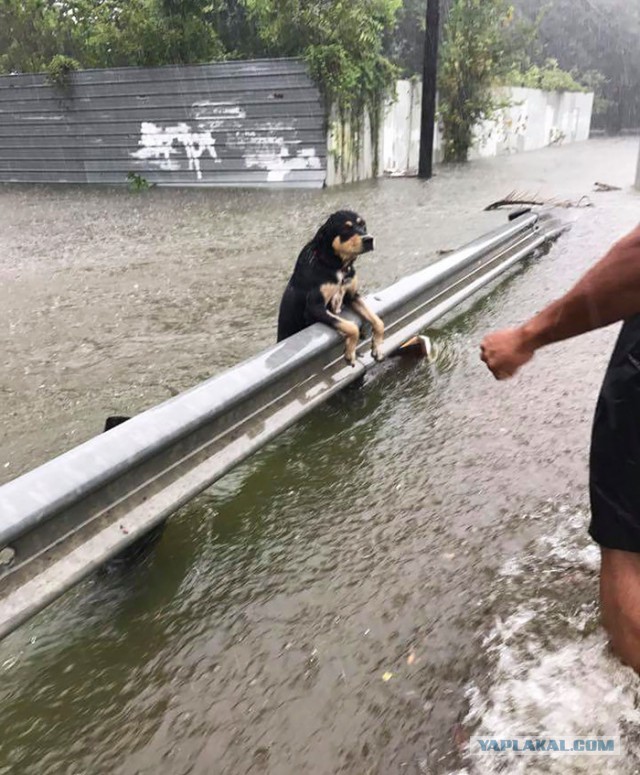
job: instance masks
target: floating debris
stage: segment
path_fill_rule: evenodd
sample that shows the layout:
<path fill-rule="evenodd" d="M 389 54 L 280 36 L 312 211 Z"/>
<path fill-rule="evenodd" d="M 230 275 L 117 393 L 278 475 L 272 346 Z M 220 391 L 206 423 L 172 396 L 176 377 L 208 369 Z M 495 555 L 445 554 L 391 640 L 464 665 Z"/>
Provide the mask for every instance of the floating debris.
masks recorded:
<path fill-rule="evenodd" d="M 543 199 L 537 194 L 533 194 L 522 192 L 518 192 L 514 190 L 505 197 L 492 203 L 485 207 L 485 211 L 490 211 L 497 210 L 503 207 L 508 207 L 525 205 L 532 206 L 550 206 L 566 208 L 573 208 L 594 207 L 593 203 L 587 195 L 584 195 L 576 201 L 553 198 Z"/>
<path fill-rule="evenodd" d="M 543 206 L 546 202 L 537 197 L 539 196 L 526 193 L 521 193 L 514 190 L 508 194 L 502 199 L 496 201 L 485 207 L 485 211 L 490 211 L 499 209 L 506 206 L 522 205 Z"/>
<path fill-rule="evenodd" d="M 599 182 L 594 182 L 594 191 L 601 193 L 604 192 L 618 191 L 623 190 L 617 186 L 613 186 L 608 184 Z"/>
<path fill-rule="evenodd" d="M 393 673 L 388 671 L 384 673 L 383 672 L 382 679 L 385 683 L 386 682 L 390 681 L 393 677 Z"/>

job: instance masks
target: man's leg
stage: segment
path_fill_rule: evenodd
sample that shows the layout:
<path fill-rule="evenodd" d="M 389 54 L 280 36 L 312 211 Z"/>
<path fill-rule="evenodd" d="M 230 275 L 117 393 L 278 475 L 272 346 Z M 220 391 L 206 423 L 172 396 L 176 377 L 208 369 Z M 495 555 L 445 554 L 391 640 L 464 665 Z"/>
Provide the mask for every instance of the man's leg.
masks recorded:
<path fill-rule="evenodd" d="M 600 601 L 602 623 L 609 636 L 612 648 L 621 661 L 640 673 L 640 553 L 601 548 Z"/>

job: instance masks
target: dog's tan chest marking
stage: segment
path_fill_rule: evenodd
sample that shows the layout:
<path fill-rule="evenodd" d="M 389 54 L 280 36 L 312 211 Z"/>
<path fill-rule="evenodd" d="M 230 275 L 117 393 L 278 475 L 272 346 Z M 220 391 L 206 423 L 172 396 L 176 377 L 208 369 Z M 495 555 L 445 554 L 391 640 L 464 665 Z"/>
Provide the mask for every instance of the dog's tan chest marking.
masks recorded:
<path fill-rule="evenodd" d="M 321 292 L 326 305 L 333 313 L 338 314 L 342 311 L 344 297 L 347 292 L 352 291 L 355 279 L 354 277 L 349 277 L 345 282 L 344 273 L 338 270 L 336 278 L 337 283 L 326 283 L 321 286 Z"/>

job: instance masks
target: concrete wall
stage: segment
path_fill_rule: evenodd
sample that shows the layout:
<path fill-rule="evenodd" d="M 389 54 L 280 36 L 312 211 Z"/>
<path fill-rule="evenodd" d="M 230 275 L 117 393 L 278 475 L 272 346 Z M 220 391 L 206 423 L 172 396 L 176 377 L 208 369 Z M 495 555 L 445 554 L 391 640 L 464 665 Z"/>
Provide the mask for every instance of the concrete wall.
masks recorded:
<path fill-rule="evenodd" d="M 349 120 L 339 116 L 338 112 L 334 109 L 329 116 L 327 139 L 327 152 L 326 185 L 330 186 L 350 183 L 372 178 L 382 173 L 383 132 L 379 130 L 377 140 L 373 138 L 370 117 L 366 111 L 359 127 L 354 129 Z"/>
<path fill-rule="evenodd" d="M 553 144 L 561 144 L 587 140 L 589 135 L 594 95 L 590 93 L 572 92 L 546 92 L 534 89 L 513 87 L 495 90 L 496 99 L 509 102 L 510 106 L 499 111 L 492 121 L 484 122 L 476 129 L 476 139 L 469 158 L 485 157 L 534 150 Z"/>
<path fill-rule="evenodd" d="M 471 159 L 535 150 L 555 143 L 570 143 L 588 139 L 593 105 L 593 94 L 543 91 L 523 88 L 504 88 L 496 90 L 496 97 L 511 105 L 500 110 L 493 120 L 484 122 L 475 129 L 475 141 L 469 155 Z M 421 82 L 404 80 L 397 83 L 397 100 L 387 105 L 383 126 L 382 170 L 388 174 L 416 174 L 418 164 L 421 100 Z M 441 133 L 436 131 L 434 161 L 441 161 L 443 154 Z"/>
<path fill-rule="evenodd" d="M 386 105 L 382 133 L 383 138 L 382 169 L 386 173 L 408 174 L 417 172 L 419 159 L 420 128 L 421 114 L 421 97 L 422 85 L 419 80 L 399 80 L 396 85 L 396 99 Z M 440 144 L 440 136 L 436 133 L 435 139 L 436 149 Z"/>
<path fill-rule="evenodd" d="M 129 173 L 135 173 L 158 185 L 322 187 L 326 174 L 325 106 L 302 61 L 284 60 L 234 61 L 203 65 L 87 70 L 72 74 L 68 89 L 53 88 L 42 74 L 0 76 L 0 182 L 42 183 L 53 182 L 125 184 Z"/>

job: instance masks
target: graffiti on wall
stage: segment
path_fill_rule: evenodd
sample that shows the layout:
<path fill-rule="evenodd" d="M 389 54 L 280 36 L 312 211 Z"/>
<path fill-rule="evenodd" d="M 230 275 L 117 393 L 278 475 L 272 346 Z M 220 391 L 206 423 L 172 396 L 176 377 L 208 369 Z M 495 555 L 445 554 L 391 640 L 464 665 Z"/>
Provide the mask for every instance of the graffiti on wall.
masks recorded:
<path fill-rule="evenodd" d="M 295 155 L 291 155 L 288 148 L 284 145 L 274 151 L 264 151 L 247 154 L 245 158 L 245 167 L 249 168 L 255 168 L 267 170 L 267 182 L 280 182 L 285 180 L 287 175 L 293 170 L 314 169 L 321 169 L 321 161 L 318 157 L 314 148 L 302 148 L 296 151 Z"/>
<path fill-rule="evenodd" d="M 225 159 L 240 159 L 244 168 L 266 171 L 266 182 L 283 182 L 292 170 L 321 169 L 322 163 L 314 147 L 298 148 L 291 152 L 284 135 L 295 136 L 295 126 L 289 122 L 264 118 L 247 121 L 247 111 L 237 102 L 200 101 L 192 104 L 188 121 L 167 125 L 163 125 L 148 121 L 141 122 L 138 148 L 129 155 L 142 162 L 148 167 L 166 171 L 180 170 L 186 160 L 189 170 L 194 172 L 197 181 L 203 180 L 202 159 L 208 157 L 217 165 L 221 165 Z"/>
<path fill-rule="evenodd" d="M 183 152 L 188 162 L 188 168 L 196 173 L 197 180 L 202 180 L 202 175 L 200 159 L 205 152 L 214 160 L 218 160 L 215 148 L 215 140 L 209 131 L 205 132 L 194 131 L 187 123 L 183 122 L 176 125 L 170 125 L 163 127 L 152 122 L 141 122 L 139 149 L 130 155 L 135 158 L 147 161 L 151 166 L 167 171 L 181 169 L 180 161 L 176 158 Z"/>

